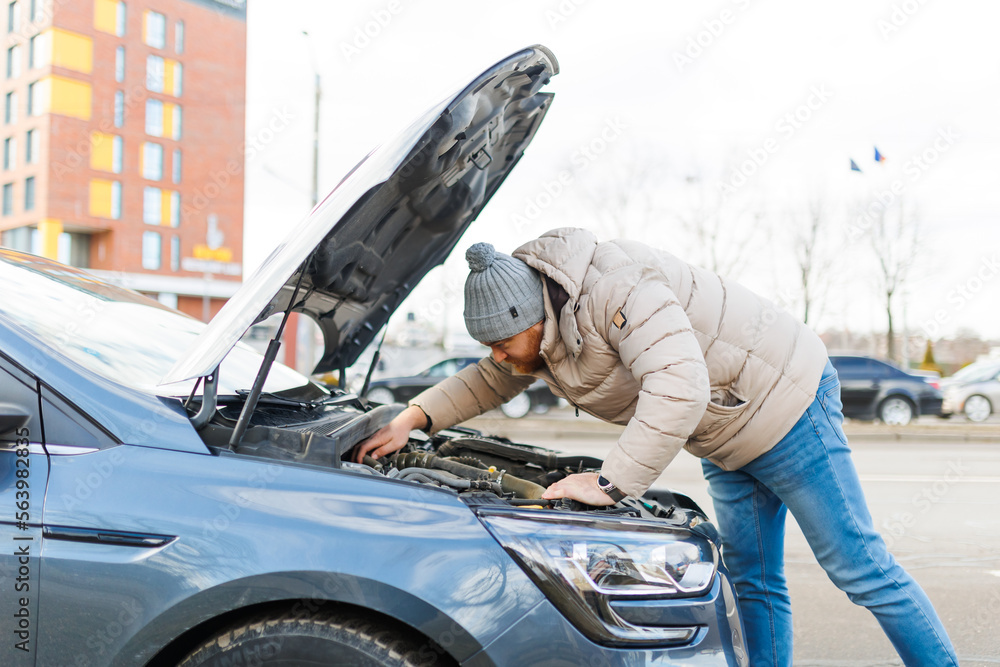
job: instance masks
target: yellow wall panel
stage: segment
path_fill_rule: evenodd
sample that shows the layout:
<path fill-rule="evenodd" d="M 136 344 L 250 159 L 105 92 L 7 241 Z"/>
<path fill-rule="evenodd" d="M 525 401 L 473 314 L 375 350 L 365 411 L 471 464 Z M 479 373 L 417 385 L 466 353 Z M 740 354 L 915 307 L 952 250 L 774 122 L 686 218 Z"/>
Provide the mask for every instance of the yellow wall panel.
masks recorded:
<path fill-rule="evenodd" d="M 117 33 L 117 17 L 118 5 L 117 0 L 95 0 L 94 9 L 94 28 L 113 35 Z"/>
<path fill-rule="evenodd" d="M 95 131 L 91 133 L 91 156 L 90 165 L 93 169 L 111 172 L 114 172 L 114 135 L 104 133 Z"/>
<path fill-rule="evenodd" d="M 112 181 L 97 179 L 90 180 L 90 191 L 89 212 L 91 216 L 106 218 L 112 218 Z"/>
<path fill-rule="evenodd" d="M 168 103 L 163 103 L 162 134 L 163 137 L 175 138 L 173 135 L 173 114 L 175 105 Z"/>
<path fill-rule="evenodd" d="M 160 226 L 171 226 L 171 192 L 165 189 L 161 191 L 161 215 Z"/>
<path fill-rule="evenodd" d="M 91 74 L 93 67 L 93 43 L 90 38 L 80 34 L 57 28 L 52 28 L 52 64 L 58 66 L 84 73 Z"/>
<path fill-rule="evenodd" d="M 41 239 L 41 250 L 42 256 L 54 260 L 58 258 L 58 240 L 60 235 L 63 231 L 63 226 L 61 221 L 55 219 L 48 218 L 41 220 L 38 224 L 38 229 Z"/>
<path fill-rule="evenodd" d="M 49 112 L 74 117 L 84 120 L 90 120 L 92 111 L 92 90 L 90 84 L 62 77 L 52 76 L 51 80 Z"/>

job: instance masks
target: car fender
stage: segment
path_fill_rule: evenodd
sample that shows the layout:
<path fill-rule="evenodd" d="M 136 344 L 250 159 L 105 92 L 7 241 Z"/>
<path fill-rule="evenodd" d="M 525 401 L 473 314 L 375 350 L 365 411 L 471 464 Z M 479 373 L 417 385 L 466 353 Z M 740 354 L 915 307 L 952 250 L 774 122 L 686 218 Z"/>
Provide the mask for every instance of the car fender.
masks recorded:
<path fill-rule="evenodd" d="M 195 632 L 184 641 L 198 644 L 218 630 L 209 623 L 214 619 L 244 610 L 249 614 L 254 614 L 254 607 L 276 604 L 304 616 L 314 613 L 330 603 L 348 604 L 377 612 L 408 625 L 433 641 L 459 663 L 484 647 L 464 626 L 425 601 L 403 590 L 377 580 L 348 574 L 317 571 L 288 571 L 267 573 L 226 582 L 185 599 L 164 612 L 147 624 L 124 645 L 111 664 L 115 667 L 132 667 L 146 664 L 186 632 Z M 209 624 L 199 633 L 198 626 Z"/>
<path fill-rule="evenodd" d="M 444 644 L 451 635 L 457 660 L 485 645 L 544 598 L 539 590 L 487 531 L 470 509 L 452 491 L 364 474 L 230 455 L 202 455 L 123 445 L 85 455 L 53 457 L 45 513 L 46 525 L 122 534 L 143 533 L 166 536 L 167 542 L 149 549 L 51 538 L 45 542 L 41 569 L 45 574 L 40 602 L 39 648 L 41 664 L 71 664 L 76 654 L 85 653 L 93 665 L 110 664 L 113 656 L 153 655 L 179 634 L 214 616 L 255 603 L 309 597 L 359 604 L 407 623 Z M 161 615 L 166 625 L 143 631 L 150 646 L 140 644 L 139 629 Z M 328 573 L 328 580 L 302 573 Z M 72 626 L 75 641 L 62 631 Z"/>

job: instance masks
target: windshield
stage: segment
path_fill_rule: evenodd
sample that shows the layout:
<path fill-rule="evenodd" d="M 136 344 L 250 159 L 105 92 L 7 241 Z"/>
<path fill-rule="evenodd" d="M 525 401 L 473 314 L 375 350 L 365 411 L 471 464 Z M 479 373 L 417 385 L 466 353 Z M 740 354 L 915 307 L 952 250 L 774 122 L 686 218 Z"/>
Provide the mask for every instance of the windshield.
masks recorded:
<path fill-rule="evenodd" d="M 952 376 L 951 380 L 966 383 L 984 382 L 991 380 L 1000 372 L 1000 364 L 990 362 L 986 364 L 980 363 L 975 363 L 961 369 Z"/>
<path fill-rule="evenodd" d="M 137 293 L 108 284 L 82 271 L 31 255 L 0 250 L 0 313 L 33 333 L 56 352 L 113 381 L 150 394 L 169 396 L 187 396 L 195 381 L 180 382 L 158 388 L 160 380 L 204 329 L 205 324 Z M 223 362 L 219 379 L 219 395 L 231 395 L 251 387 L 263 357 L 244 343 L 238 343 Z M 308 384 L 308 378 L 276 362 L 269 373 L 264 391 L 277 392 Z"/>

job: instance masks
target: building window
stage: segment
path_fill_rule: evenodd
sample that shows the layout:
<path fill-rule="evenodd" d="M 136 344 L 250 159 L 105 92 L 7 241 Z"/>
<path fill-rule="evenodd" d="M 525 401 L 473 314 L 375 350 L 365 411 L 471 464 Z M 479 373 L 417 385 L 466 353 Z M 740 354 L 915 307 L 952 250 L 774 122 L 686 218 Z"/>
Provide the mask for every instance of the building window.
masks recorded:
<path fill-rule="evenodd" d="M 115 3 L 116 9 L 116 29 L 115 34 L 120 37 L 124 36 L 126 31 L 126 7 L 125 2 L 120 1 Z"/>
<path fill-rule="evenodd" d="M 43 99 L 42 101 L 43 87 L 42 82 L 38 81 L 29 84 L 28 89 L 28 95 L 27 112 L 29 116 L 35 116 L 40 115 L 43 111 Z"/>
<path fill-rule="evenodd" d="M 120 219 L 122 214 L 122 187 L 120 182 L 114 181 L 111 185 L 111 217 L 116 220 Z"/>
<path fill-rule="evenodd" d="M 183 21 L 178 21 L 175 26 L 175 52 L 178 54 L 183 54 L 185 46 L 185 31 L 184 33 L 185 26 Z"/>
<path fill-rule="evenodd" d="M 16 164 L 16 139 L 13 137 L 9 137 L 4 140 L 3 165 L 5 170 L 9 170 L 15 168 Z"/>
<path fill-rule="evenodd" d="M 161 268 L 161 238 L 160 234 L 156 232 L 147 231 L 143 233 L 142 242 L 142 266 L 144 269 L 155 270 Z"/>
<path fill-rule="evenodd" d="M 163 160 L 164 154 L 162 145 L 150 142 L 144 142 L 142 149 L 142 173 L 143 177 L 149 180 L 161 180 L 163 177 Z"/>
<path fill-rule="evenodd" d="M 172 164 L 172 182 L 176 184 L 181 182 L 181 170 L 182 158 L 180 149 L 176 149 L 173 151 Z"/>
<path fill-rule="evenodd" d="M 14 2 L 10 2 L 8 6 L 8 33 L 14 33 L 19 29 L 20 19 L 20 3 L 15 0 Z"/>
<path fill-rule="evenodd" d="M 116 82 L 123 82 L 125 77 L 125 50 L 124 46 L 119 46 L 116 48 L 115 63 L 115 78 Z"/>
<path fill-rule="evenodd" d="M 180 270 L 180 237 L 174 234 L 171 238 L 171 246 L 170 269 L 175 272 Z"/>
<path fill-rule="evenodd" d="M 144 40 L 146 44 L 154 48 L 161 49 L 165 48 L 166 40 L 166 19 L 164 15 L 153 11 L 146 11 L 144 15 Z"/>
<path fill-rule="evenodd" d="M 13 210 L 13 195 L 14 183 L 6 183 L 3 187 L 2 213 L 6 216 L 12 214 Z"/>
<path fill-rule="evenodd" d="M 33 164 L 37 162 L 40 154 L 40 135 L 39 131 L 35 129 L 27 130 L 26 137 L 25 159 L 27 164 Z"/>
<path fill-rule="evenodd" d="M 180 219 L 180 194 L 176 191 L 172 191 L 170 194 L 169 206 L 170 204 L 170 225 L 175 228 L 179 227 Z"/>
<path fill-rule="evenodd" d="M 172 62 L 173 71 L 172 86 L 173 87 L 172 94 L 176 97 L 181 97 L 183 90 L 183 68 L 182 63 Z"/>
<path fill-rule="evenodd" d="M 121 173 L 123 168 L 123 138 L 117 135 L 113 137 L 112 146 L 112 171 L 115 173 Z"/>
<path fill-rule="evenodd" d="M 42 10 L 43 0 L 30 0 L 29 8 L 29 17 L 31 22 L 38 22 L 42 17 Z"/>
<path fill-rule="evenodd" d="M 5 123 L 8 124 L 16 123 L 17 119 L 17 103 L 16 92 L 12 91 L 5 94 Z"/>
<path fill-rule="evenodd" d="M 148 135 L 159 137 L 163 135 L 163 103 L 159 100 L 151 99 L 147 99 L 146 104 L 145 130 Z"/>
<path fill-rule="evenodd" d="M 19 76 L 21 72 L 21 48 L 18 44 L 7 48 L 6 78 L 10 79 Z"/>
<path fill-rule="evenodd" d="M 162 220 L 162 196 L 160 188 L 149 187 L 144 188 L 143 205 L 143 220 L 145 224 L 159 225 Z"/>
<path fill-rule="evenodd" d="M 182 108 L 178 105 L 172 105 L 172 120 L 171 137 L 175 140 L 180 140 L 182 135 Z"/>
<path fill-rule="evenodd" d="M 149 55 L 147 59 L 146 86 L 149 91 L 162 93 L 164 90 L 164 60 L 161 56 Z"/>
<path fill-rule="evenodd" d="M 114 125 L 119 128 L 123 126 L 124 120 L 124 111 L 125 107 L 124 96 L 124 91 L 116 91 L 114 98 Z"/>
<path fill-rule="evenodd" d="M 27 177 L 25 181 L 25 206 L 24 204 L 25 211 L 30 211 L 34 209 L 35 205 L 35 177 Z"/>
<path fill-rule="evenodd" d="M 49 64 L 49 55 L 51 51 L 49 38 L 50 33 L 40 33 L 31 37 L 29 41 L 29 50 L 28 63 L 30 69 L 37 69 L 45 66 Z"/>

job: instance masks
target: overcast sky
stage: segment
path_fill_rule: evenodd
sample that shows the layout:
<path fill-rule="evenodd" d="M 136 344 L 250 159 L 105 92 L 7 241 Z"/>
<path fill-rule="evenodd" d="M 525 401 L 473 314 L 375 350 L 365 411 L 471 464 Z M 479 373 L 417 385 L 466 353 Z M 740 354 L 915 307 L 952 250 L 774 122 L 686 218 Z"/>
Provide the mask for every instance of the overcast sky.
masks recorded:
<path fill-rule="evenodd" d="M 391 1 L 259 0 L 249 3 L 247 134 L 263 144 L 246 165 L 245 278 L 310 207 L 313 64 L 323 79 L 319 184 L 322 197 L 369 150 L 457 85 L 500 58 L 529 44 L 542 43 L 554 51 L 562 70 L 548 88 L 557 98 L 520 164 L 458 246 L 488 239 L 505 252 L 551 227 L 575 225 L 606 231 L 579 202 L 587 185 L 616 179 L 640 162 L 662 169 L 663 193 L 655 218 L 635 232 L 684 257 L 698 250 L 682 243 L 668 200 L 679 184 L 693 178 L 716 190 L 721 183 L 737 183 L 740 200 L 758 202 L 768 231 L 739 280 L 775 299 L 795 278 L 783 240 L 786 214 L 819 197 L 833 210 L 874 200 L 898 183 L 899 198 L 918 209 L 929 255 L 905 296 L 908 328 L 950 335 L 962 326 L 1000 340 L 1000 128 L 1000 52 L 994 32 L 1000 21 L 1000 3 L 987 1 L 847 0 L 836 3 L 807 3 L 782 0 L 691 2 L 396 0 Z M 871 295 L 867 240 L 840 221 L 829 244 L 843 247 L 831 272 L 837 275 L 816 326 L 884 330 L 886 319 Z M 573 183 L 525 225 L 513 224 L 537 202 L 547 180 L 572 166 L 580 148 L 603 135 L 611 138 L 606 150 L 573 173 Z M 420 313 L 448 285 L 460 284 L 467 270 L 459 252 L 429 277 L 406 306 Z M 461 326 L 461 300 L 450 299 L 447 318 L 451 326 Z M 888 159 L 879 165 L 872 160 L 875 145 Z M 849 171 L 854 158 L 863 173 Z"/>

